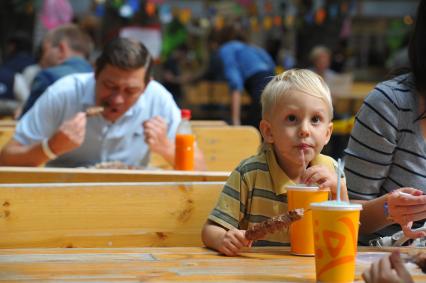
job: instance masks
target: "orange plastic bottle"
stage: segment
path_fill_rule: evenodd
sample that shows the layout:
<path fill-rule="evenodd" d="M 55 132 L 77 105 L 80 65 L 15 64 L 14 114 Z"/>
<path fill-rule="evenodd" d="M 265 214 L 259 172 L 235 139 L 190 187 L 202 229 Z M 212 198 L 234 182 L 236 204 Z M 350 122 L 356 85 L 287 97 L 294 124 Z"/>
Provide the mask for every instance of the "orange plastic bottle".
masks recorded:
<path fill-rule="evenodd" d="M 192 132 L 189 120 L 190 120 L 191 116 L 191 111 L 187 109 L 181 109 L 182 120 L 178 127 L 176 135 L 175 144 L 175 170 L 194 170 L 194 151 L 195 137 Z"/>

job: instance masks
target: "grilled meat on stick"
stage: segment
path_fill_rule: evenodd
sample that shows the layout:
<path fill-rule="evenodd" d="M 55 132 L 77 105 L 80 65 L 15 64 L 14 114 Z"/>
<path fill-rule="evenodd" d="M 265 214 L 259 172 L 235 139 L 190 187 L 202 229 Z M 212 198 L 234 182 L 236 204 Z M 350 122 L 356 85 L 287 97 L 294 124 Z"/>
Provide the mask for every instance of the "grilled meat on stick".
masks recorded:
<path fill-rule="evenodd" d="M 255 225 L 247 230 L 246 229 L 245 235 L 246 239 L 251 240 L 258 240 L 263 238 L 266 234 L 275 232 L 282 229 L 287 228 L 295 221 L 301 219 L 304 213 L 304 209 L 296 209 L 287 212 L 287 213 L 276 216 Z"/>

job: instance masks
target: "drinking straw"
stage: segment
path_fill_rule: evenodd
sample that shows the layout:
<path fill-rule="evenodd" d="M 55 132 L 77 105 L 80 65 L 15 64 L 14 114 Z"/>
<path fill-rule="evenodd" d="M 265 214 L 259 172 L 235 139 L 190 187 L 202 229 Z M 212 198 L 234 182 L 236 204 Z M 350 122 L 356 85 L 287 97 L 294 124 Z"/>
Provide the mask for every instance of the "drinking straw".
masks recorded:
<path fill-rule="evenodd" d="M 344 161 L 342 161 L 339 157 L 338 161 L 337 174 L 338 181 L 337 179 L 337 201 L 340 202 L 341 200 L 340 196 L 341 186 L 341 178 L 343 175 L 344 165 Z"/>
<path fill-rule="evenodd" d="M 303 149 L 300 150 L 301 155 L 303 170 L 302 174 L 304 177 L 306 170 L 306 165 L 304 153 Z"/>

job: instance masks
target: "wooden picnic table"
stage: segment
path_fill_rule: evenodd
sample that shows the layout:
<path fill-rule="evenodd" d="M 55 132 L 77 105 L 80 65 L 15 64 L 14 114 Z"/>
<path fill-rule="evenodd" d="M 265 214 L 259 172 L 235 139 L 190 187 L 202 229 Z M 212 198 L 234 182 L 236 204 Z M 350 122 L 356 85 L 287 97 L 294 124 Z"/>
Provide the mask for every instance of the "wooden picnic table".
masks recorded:
<path fill-rule="evenodd" d="M 47 248 L 31 249 L 0 249 L 0 282 L 204 282 L 315 282 L 315 269 L 313 257 L 303 257 L 291 255 L 287 247 L 250 248 L 237 257 L 228 257 L 220 255 L 216 252 L 205 248 L 197 247 L 176 247 L 160 248 L 149 247 L 145 248 L 97 248 L 93 249 L 85 248 L 70 248 L 51 249 Z M 371 262 L 385 254 L 369 248 L 359 248 L 356 264 L 356 282 L 362 282 L 361 273 L 370 266 Z M 426 276 L 412 264 L 408 267 L 416 282 L 426 282 Z"/>

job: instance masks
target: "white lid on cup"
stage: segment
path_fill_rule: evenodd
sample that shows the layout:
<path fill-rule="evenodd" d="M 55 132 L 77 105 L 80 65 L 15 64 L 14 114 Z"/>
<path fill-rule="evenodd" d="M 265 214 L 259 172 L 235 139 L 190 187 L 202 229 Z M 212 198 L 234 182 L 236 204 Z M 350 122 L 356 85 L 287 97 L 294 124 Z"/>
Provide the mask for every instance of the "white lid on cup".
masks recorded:
<path fill-rule="evenodd" d="M 344 201 L 338 201 L 334 200 L 332 201 L 328 201 L 312 203 L 310 204 L 310 208 L 313 210 L 352 210 L 350 211 L 357 210 L 362 210 L 362 205 L 360 204 L 352 203 Z"/>
<path fill-rule="evenodd" d="M 288 185 L 284 187 L 288 190 L 286 191 L 317 191 L 319 190 L 319 186 L 315 185 L 297 184 L 293 184 L 295 185 Z M 324 189 L 324 191 L 328 191 L 328 189 Z"/>

